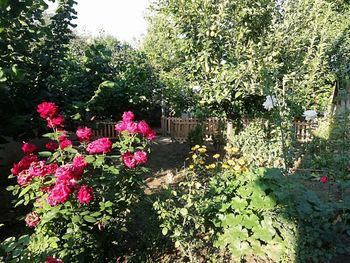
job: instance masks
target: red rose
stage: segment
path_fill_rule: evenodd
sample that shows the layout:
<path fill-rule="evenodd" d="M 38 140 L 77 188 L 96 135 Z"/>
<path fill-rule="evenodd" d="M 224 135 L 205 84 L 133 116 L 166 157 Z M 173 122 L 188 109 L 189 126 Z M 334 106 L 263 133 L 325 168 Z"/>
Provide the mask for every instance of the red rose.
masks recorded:
<path fill-rule="evenodd" d="M 323 175 L 320 179 L 320 182 L 325 183 L 329 182 L 328 181 L 328 177 L 324 175 L 324 177 Z"/>
<path fill-rule="evenodd" d="M 93 189 L 86 185 L 82 185 L 79 190 L 77 195 L 78 201 L 82 204 L 86 204 L 90 203 L 90 202 L 93 198 Z"/>
<path fill-rule="evenodd" d="M 86 149 L 89 154 L 106 153 L 110 152 L 112 148 L 112 142 L 108 139 L 110 138 L 100 138 L 88 144 L 87 149 Z"/>
<path fill-rule="evenodd" d="M 25 171 L 22 171 L 18 174 L 17 179 L 17 183 L 22 187 L 28 186 L 33 177 L 30 174 L 28 170 L 23 170 Z"/>
<path fill-rule="evenodd" d="M 51 151 L 55 151 L 58 147 L 58 143 L 53 141 L 51 141 L 47 143 L 46 142 L 45 146 L 47 150 Z"/>
<path fill-rule="evenodd" d="M 62 150 L 70 146 L 72 146 L 72 141 L 68 139 L 66 139 L 60 142 L 60 147 Z"/>
<path fill-rule="evenodd" d="M 23 147 L 21 148 L 25 155 L 26 154 L 30 154 L 37 151 L 37 149 L 36 145 L 29 143 L 25 143 L 21 146 Z"/>
<path fill-rule="evenodd" d="M 43 102 L 37 106 L 37 112 L 41 115 L 39 116 L 45 119 L 50 118 L 56 115 L 57 115 L 58 109 L 58 108 L 55 103 L 49 102 Z"/>
<path fill-rule="evenodd" d="M 16 175 L 20 173 L 22 171 L 28 169 L 31 163 L 34 162 L 38 161 L 38 157 L 35 155 L 31 154 L 23 157 L 21 161 L 17 164 L 14 164 L 12 170 L 11 168 L 11 173 L 14 175 Z"/>
<path fill-rule="evenodd" d="M 90 128 L 86 127 L 79 127 L 76 132 L 77 137 L 80 142 L 89 142 L 93 136 L 92 130 Z"/>
<path fill-rule="evenodd" d="M 76 176 L 79 177 L 84 173 L 84 170 L 88 165 L 89 164 L 84 161 L 85 157 L 83 156 L 76 156 L 73 160 L 73 170 Z"/>
<path fill-rule="evenodd" d="M 51 128 L 60 127 L 64 127 L 64 123 L 65 121 L 63 117 L 61 116 L 63 115 L 58 115 L 50 119 L 47 119 L 47 126 Z"/>
<path fill-rule="evenodd" d="M 62 260 L 54 258 L 55 257 L 48 256 L 45 262 L 46 263 L 64 263 Z"/>

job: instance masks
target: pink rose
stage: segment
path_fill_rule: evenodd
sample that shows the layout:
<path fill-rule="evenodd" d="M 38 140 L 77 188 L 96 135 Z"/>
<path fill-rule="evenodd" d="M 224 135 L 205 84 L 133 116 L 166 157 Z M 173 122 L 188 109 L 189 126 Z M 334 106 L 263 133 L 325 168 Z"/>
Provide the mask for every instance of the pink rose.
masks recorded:
<path fill-rule="evenodd" d="M 69 182 L 70 181 L 73 179 L 77 179 L 76 178 L 74 171 L 74 166 L 71 164 L 67 164 L 62 166 L 61 166 L 57 168 L 55 172 L 55 176 L 57 179 L 57 181 Z"/>
<path fill-rule="evenodd" d="M 36 162 L 32 162 L 29 168 L 29 174 L 34 177 L 38 177 L 45 176 L 47 173 L 45 163 L 44 161 L 40 161 Z"/>
<path fill-rule="evenodd" d="M 64 127 L 64 123 L 65 121 L 63 117 L 61 116 L 63 115 L 58 115 L 50 119 L 47 119 L 47 126 L 51 128 L 60 127 Z"/>
<path fill-rule="evenodd" d="M 41 115 L 39 116 L 45 119 L 50 118 L 56 115 L 58 111 L 58 108 L 55 103 L 49 102 L 43 102 L 37 106 L 37 112 Z"/>
<path fill-rule="evenodd" d="M 109 138 L 100 138 L 88 144 L 87 149 L 86 149 L 89 154 L 106 153 L 110 152 L 112 148 L 112 143 Z"/>
<path fill-rule="evenodd" d="M 46 165 L 46 174 L 55 174 L 56 170 L 58 169 L 58 165 L 56 163 L 53 163 Z"/>
<path fill-rule="evenodd" d="M 62 150 L 70 146 L 72 146 L 72 141 L 68 139 L 64 139 L 64 140 L 60 142 L 60 147 Z"/>
<path fill-rule="evenodd" d="M 324 176 L 321 177 L 320 180 L 321 183 L 327 183 L 328 181 L 328 177 L 324 175 Z"/>
<path fill-rule="evenodd" d="M 77 137 L 79 140 L 81 142 L 86 141 L 84 142 L 89 142 L 90 140 L 93 136 L 92 130 L 90 128 L 86 127 L 79 127 L 76 132 Z"/>
<path fill-rule="evenodd" d="M 59 205 L 57 204 L 63 203 L 67 201 L 72 191 L 70 187 L 66 184 L 62 182 L 56 182 L 55 186 L 53 187 L 49 193 L 47 201 L 49 205 L 54 206 Z"/>
<path fill-rule="evenodd" d="M 115 125 L 115 130 L 119 132 L 122 132 L 126 130 L 126 123 L 124 122 L 120 122 Z"/>
<path fill-rule="evenodd" d="M 130 111 L 126 112 L 124 112 L 122 116 L 123 122 L 132 122 L 134 119 L 134 113 Z"/>
<path fill-rule="evenodd" d="M 33 228 L 34 228 L 39 224 L 40 220 L 40 219 L 39 215 L 35 212 L 31 212 L 26 215 L 25 221 L 28 227 Z"/>
<path fill-rule="evenodd" d="M 90 203 L 90 202 L 93 198 L 93 189 L 86 185 L 82 185 L 84 186 L 81 186 L 77 194 L 78 201 L 82 204 L 86 204 Z"/>
<path fill-rule="evenodd" d="M 138 126 L 136 122 L 129 122 L 125 123 L 126 127 L 125 130 L 129 132 L 130 133 L 138 133 L 139 131 Z"/>
<path fill-rule="evenodd" d="M 24 153 L 26 154 L 30 154 L 37 151 L 37 149 L 36 145 L 29 143 L 25 143 L 21 146 L 23 147 L 21 148 Z"/>
<path fill-rule="evenodd" d="M 133 154 L 135 155 L 133 156 L 137 163 L 138 164 L 143 164 L 147 162 L 147 153 L 144 151 L 137 151 Z"/>
<path fill-rule="evenodd" d="M 134 156 L 131 152 L 127 152 L 123 154 L 122 155 L 122 159 L 125 166 L 132 169 L 132 168 L 136 167 L 137 163 L 137 162 L 134 157 Z"/>
<path fill-rule="evenodd" d="M 62 260 L 54 258 L 55 257 L 48 256 L 45 262 L 43 263 L 64 263 Z"/>
<path fill-rule="evenodd" d="M 73 160 L 73 170 L 76 176 L 79 177 L 84 173 L 84 169 L 88 166 L 88 163 L 85 162 L 85 157 L 80 155 L 81 156 L 76 156 Z"/>
<path fill-rule="evenodd" d="M 29 172 L 28 170 L 24 170 L 20 172 L 17 177 L 17 183 L 22 187 L 28 186 L 30 183 L 32 179 L 32 177 Z"/>
<path fill-rule="evenodd" d="M 140 132 L 141 134 L 142 132 L 142 135 L 146 137 L 148 133 L 149 134 L 152 131 L 149 125 L 144 121 L 140 121 L 138 124 L 138 128 Z"/>
<path fill-rule="evenodd" d="M 46 142 L 45 146 L 47 150 L 51 151 L 55 151 L 58 147 L 58 143 L 53 141 L 51 141 L 47 143 Z"/>

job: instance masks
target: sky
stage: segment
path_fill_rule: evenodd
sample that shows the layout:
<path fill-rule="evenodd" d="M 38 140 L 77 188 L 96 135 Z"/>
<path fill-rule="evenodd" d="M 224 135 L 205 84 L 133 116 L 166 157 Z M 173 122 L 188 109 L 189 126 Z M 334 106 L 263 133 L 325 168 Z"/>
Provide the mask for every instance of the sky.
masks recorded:
<path fill-rule="evenodd" d="M 115 36 L 118 40 L 127 42 L 134 44 L 146 34 L 147 24 L 144 18 L 148 6 L 151 0 L 76 0 L 78 3 L 75 8 L 78 18 L 75 22 L 77 26 L 76 30 L 81 34 L 87 34 L 98 35 L 102 29 L 107 34 Z M 49 4 L 49 11 L 55 8 L 55 4 Z"/>

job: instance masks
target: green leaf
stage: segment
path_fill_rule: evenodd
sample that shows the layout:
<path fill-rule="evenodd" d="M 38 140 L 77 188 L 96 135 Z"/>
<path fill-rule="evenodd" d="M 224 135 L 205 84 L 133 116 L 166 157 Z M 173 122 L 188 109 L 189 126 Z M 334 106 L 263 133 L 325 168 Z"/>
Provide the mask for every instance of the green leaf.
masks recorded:
<path fill-rule="evenodd" d="M 168 228 L 164 227 L 162 230 L 162 233 L 164 236 L 167 235 L 168 231 Z"/>
<path fill-rule="evenodd" d="M 85 215 L 83 218 L 84 220 L 90 223 L 95 223 L 96 221 L 97 220 L 93 217 L 88 215 Z"/>
<path fill-rule="evenodd" d="M 47 151 L 43 151 L 38 153 L 40 157 L 49 157 L 53 154 L 51 152 Z"/>
<path fill-rule="evenodd" d="M 181 207 L 180 212 L 182 216 L 186 216 L 188 214 L 188 210 L 186 208 L 182 208 Z"/>
<path fill-rule="evenodd" d="M 95 161 L 95 157 L 91 155 L 89 155 L 84 158 L 85 162 L 89 163 L 93 163 Z"/>

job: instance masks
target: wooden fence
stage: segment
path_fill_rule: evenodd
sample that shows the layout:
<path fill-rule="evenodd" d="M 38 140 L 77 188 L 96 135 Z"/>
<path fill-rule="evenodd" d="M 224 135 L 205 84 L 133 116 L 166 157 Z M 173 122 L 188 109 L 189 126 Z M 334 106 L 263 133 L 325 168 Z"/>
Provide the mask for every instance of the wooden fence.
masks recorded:
<path fill-rule="evenodd" d="M 294 124 L 295 137 L 298 142 L 303 143 L 309 142 L 312 141 L 313 137 L 312 132 L 316 127 L 317 129 L 318 124 L 317 122 L 309 121 L 295 121 Z"/>
<path fill-rule="evenodd" d="M 105 121 L 103 122 L 97 122 L 95 127 L 96 127 L 93 131 L 94 137 L 98 138 L 101 137 L 116 138 L 117 138 L 118 134 L 118 133 L 115 129 L 116 122 L 109 122 Z"/>
<path fill-rule="evenodd" d="M 208 118 L 204 120 L 201 120 L 197 118 L 188 118 L 166 117 L 161 117 L 161 131 L 163 136 L 168 135 L 174 140 L 181 142 L 185 142 L 187 139 L 190 131 L 194 129 L 199 125 L 203 126 L 204 131 L 204 135 L 208 138 L 212 137 L 220 132 L 220 122 L 223 121 L 218 118 Z"/>
<path fill-rule="evenodd" d="M 161 132 L 163 136 L 169 136 L 173 139 L 180 142 L 186 142 L 189 132 L 193 129 L 197 127 L 197 125 L 202 125 L 204 129 L 204 133 L 207 138 L 211 137 L 218 134 L 223 127 L 220 127 L 220 122 L 227 122 L 216 118 L 208 118 L 203 121 L 199 119 L 194 118 L 161 117 Z M 316 128 L 318 124 L 314 122 L 308 121 L 295 121 L 294 124 L 295 137 L 298 142 L 303 143 L 310 142 L 313 138 L 312 134 L 312 130 Z M 115 122 L 105 122 L 97 122 L 93 133 L 96 138 L 102 137 L 117 138 L 118 133 L 115 129 Z M 231 129 L 234 127 L 228 125 Z"/>

